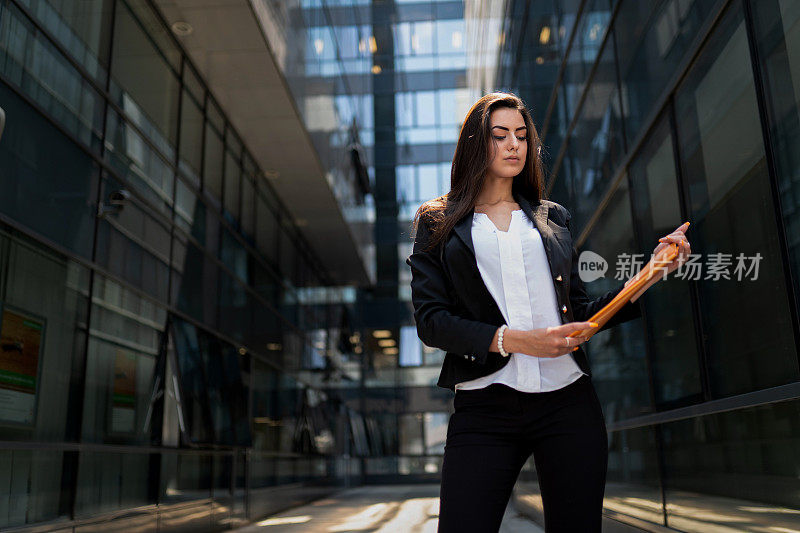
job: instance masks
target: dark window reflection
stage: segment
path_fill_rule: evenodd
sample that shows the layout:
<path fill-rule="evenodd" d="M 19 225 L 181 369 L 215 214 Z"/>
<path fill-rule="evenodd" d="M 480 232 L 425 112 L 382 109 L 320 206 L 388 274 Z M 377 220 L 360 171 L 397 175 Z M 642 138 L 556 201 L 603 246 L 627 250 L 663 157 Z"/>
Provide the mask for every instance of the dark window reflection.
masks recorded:
<path fill-rule="evenodd" d="M 84 0 L 80 2 L 54 2 L 50 0 L 25 0 L 24 3 L 29 11 L 67 51 L 70 55 L 79 62 L 94 79 L 100 83 L 105 83 L 105 79 L 110 40 L 111 18 L 113 0 Z"/>
<path fill-rule="evenodd" d="M 111 272 L 162 301 L 166 303 L 168 296 L 169 260 L 169 229 L 163 221 L 149 213 L 148 206 L 133 196 L 127 199 L 121 209 L 115 209 L 111 203 L 111 196 L 126 188 L 123 184 L 107 176 L 103 181 L 102 195 L 107 211 L 100 219 L 97 238 L 96 261 Z"/>
<path fill-rule="evenodd" d="M 572 170 L 573 203 L 571 205 L 573 230 L 580 231 L 588 220 L 610 184 L 619 163 L 625 150 L 620 111 L 613 38 L 608 39 L 587 95 L 580 112 L 580 118 L 569 139 Z"/>
<path fill-rule="evenodd" d="M 642 298 L 653 369 L 655 401 L 662 409 L 702 400 L 699 353 L 689 281 L 677 278 L 674 273 L 650 288 Z M 667 120 L 662 119 L 630 166 L 636 229 L 640 250 L 651 252 L 659 238 L 670 233 L 682 223 L 674 150 Z M 691 236 L 693 229 L 690 225 L 689 240 L 693 240 Z M 649 260 L 649 252 L 643 260 Z"/>
<path fill-rule="evenodd" d="M 256 203 L 256 238 L 257 248 L 260 254 L 276 268 L 278 259 L 278 219 L 275 213 L 274 205 L 271 194 L 262 187 L 259 186 Z"/>
<path fill-rule="evenodd" d="M 203 130 L 204 124 L 201 104 L 192 97 L 189 92 L 183 91 L 181 106 L 180 158 L 179 167 L 182 173 L 186 175 L 195 186 L 199 186 L 199 178 L 202 167 Z"/>
<path fill-rule="evenodd" d="M 204 157 L 203 172 L 203 187 L 210 201 L 215 207 L 219 206 L 222 198 L 223 156 L 223 142 L 221 134 L 209 123 L 206 124 Z"/>
<path fill-rule="evenodd" d="M 656 431 L 653 426 L 612 432 L 608 434 L 609 444 L 608 469 L 604 502 L 605 509 L 658 524 L 664 524 L 664 517 L 656 440 Z"/>
<path fill-rule="evenodd" d="M 780 200 L 791 268 L 793 270 L 795 298 L 800 302 L 800 283 L 796 283 L 800 276 L 800 197 L 800 183 L 797 178 L 800 173 L 800 87 L 800 3 L 792 0 L 779 0 L 759 3 L 757 9 L 752 10 L 759 51 L 759 62 L 764 83 L 765 97 L 777 174 L 779 182 Z"/>
<path fill-rule="evenodd" d="M 0 144 L 0 212 L 85 258 L 90 258 L 96 215 L 97 168 L 91 158 L 0 82 L 0 101 L 6 113 L 6 126 Z"/>
<path fill-rule="evenodd" d="M 219 300 L 220 326 L 228 335 L 241 342 L 248 336 L 251 329 L 252 311 L 252 295 L 243 284 L 224 270 L 219 269 Z"/>
<path fill-rule="evenodd" d="M 175 350 L 177 357 L 182 395 L 182 407 L 185 417 L 188 436 L 193 442 L 221 444 L 250 444 L 250 435 L 247 419 L 247 397 L 237 349 L 184 321 L 174 319 Z"/>
<path fill-rule="evenodd" d="M 85 373 L 86 380 L 82 426 L 83 441 L 134 444 L 149 444 L 152 429 L 148 415 L 157 356 L 166 322 L 166 311 L 129 289 L 96 273 L 94 280 L 91 329 Z"/>
<path fill-rule="evenodd" d="M 70 493 L 61 490 L 63 453 L 59 451 L 18 449 L 13 450 L 0 450 L 0 470 L 3 474 L 4 487 L 0 494 L 0 528 L 7 528 L 68 517 Z"/>
<path fill-rule="evenodd" d="M 174 150 L 178 126 L 178 105 L 179 83 L 174 71 L 165 59 L 162 49 L 156 45 L 151 34 L 146 33 L 143 26 L 148 20 L 141 21 L 131 10 L 126 2 L 118 2 L 115 10 L 116 16 L 111 68 L 112 74 L 111 93 L 112 97 L 125 113 L 171 161 L 174 156 Z M 140 10 L 141 15 L 152 15 L 148 9 Z"/>
<path fill-rule="evenodd" d="M 155 502 L 149 500 L 149 455 L 142 453 L 81 452 L 78 467 L 78 489 L 75 504 L 75 514 L 80 517 L 88 517 L 121 509 L 139 507 Z M 141 524 L 154 526 L 155 517 L 151 517 L 151 524 Z"/>
<path fill-rule="evenodd" d="M 86 146 L 95 151 L 99 151 L 103 120 L 103 103 L 101 97 L 64 56 L 27 18 L 13 3 L 6 1 L 0 5 L 0 69 L 6 80 L 39 105 L 53 120 Z M 9 124 L 32 124 L 21 117 L 14 118 L 10 113 L 7 118 Z M 43 129 L 38 138 L 42 146 L 50 146 L 42 137 Z M 3 107 L 10 102 L 3 94 Z M 55 161 L 61 161 L 60 157 L 51 157 Z M 38 116 L 34 120 L 41 121 L 42 117 Z"/>
<path fill-rule="evenodd" d="M 740 3 L 735 3 L 724 17 L 676 94 L 676 110 L 681 154 L 688 186 L 693 251 L 703 254 L 703 279 L 698 282 L 700 307 L 708 358 L 708 369 L 712 397 L 720 397 L 791 382 L 800 375 L 775 218 L 772 207 L 774 202 L 768 177 L 744 20 Z M 740 253 L 747 268 L 760 253 L 758 276 L 736 269 Z M 722 265 L 726 260 L 730 279 L 709 275 L 708 265 L 713 262 Z"/>
<path fill-rule="evenodd" d="M 219 274 L 219 267 L 213 259 L 205 253 L 191 240 L 185 240 L 176 235 L 173 246 L 172 301 L 177 303 L 178 309 L 194 318 L 212 326 L 217 323 L 217 286 Z"/>
<path fill-rule="evenodd" d="M 586 348 L 592 369 L 594 382 L 608 422 L 629 418 L 652 411 L 651 405 L 644 334 L 641 319 L 635 319 L 596 334 L 587 344 Z M 624 280 L 616 279 L 619 254 L 642 254 L 634 240 L 627 180 L 623 180 L 600 217 L 586 243 L 579 252 L 591 251 L 600 255 L 608 262 L 608 270 L 602 278 L 586 283 L 586 289 L 589 294 L 596 297 L 618 286 Z"/>
<path fill-rule="evenodd" d="M 733 529 L 745 531 L 773 530 L 778 531 L 796 530 L 800 525 L 800 479 L 796 476 L 800 468 L 800 401 L 794 400 L 668 423 L 663 426 L 663 436 L 668 522 L 671 527 L 685 531 L 701 531 L 723 524 Z"/>
<path fill-rule="evenodd" d="M 147 143 L 142 135 L 130 124 L 113 111 L 109 109 L 107 118 L 106 151 L 106 159 L 118 176 L 124 178 L 128 186 L 136 190 L 145 201 L 165 216 L 171 216 L 173 188 L 173 170 L 161 154 Z"/>
<path fill-rule="evenodd" d="M 644 2 L 637 0 L 623 0 L 614 27 L 621 29 L 616 33 L 620 76 L 622 81 L 625 110 L 625 125 L 628 139 L 635 139 L 657 100 L 667 88 L 667 84 L 694 41 L 701 25 L 716 6 L 715 2 L 707 0 Z"/>
<path fill-rule="evenodd" d="M 8 375 L 0 376 L 0 390 L 6 394 L 6 401 L 0 403 L 0 423 L 4 440 L 61 441 L 78 439 L 75 407 L 81 400 L 82 390 L 72 386 L 69 377 L 73 368 L 82 359 L 85 346 L 88 306 L 89 271 L 78 264 L 12 231 L 0 229 L 0 329 L 4 353 L 22 356 L 28 361 L 25 371 L 21 372 L 28 381 L 23 390 L 16 390 Z M 31 335 L 27 348 L 10 341 L 18 335 Z M 13 358 L 5 357 L 6 371 Z"/>

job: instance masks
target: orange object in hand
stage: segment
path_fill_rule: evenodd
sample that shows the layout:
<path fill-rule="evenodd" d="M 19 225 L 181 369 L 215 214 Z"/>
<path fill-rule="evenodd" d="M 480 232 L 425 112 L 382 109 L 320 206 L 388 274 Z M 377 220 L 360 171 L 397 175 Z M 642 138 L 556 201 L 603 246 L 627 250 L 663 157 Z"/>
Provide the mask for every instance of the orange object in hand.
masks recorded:
<path fill-rule="evenodd" d="M 633 281 L 621 291 L 605 306 L 591 317 L 587 320 L 596 323 L 601 327 L 633 297 L 639 290 L 645 286 L 654 278 L 659 275 L 663 275 L 662 269 L 671 263 L 677 256 L 679 252 L 677 244 L 671 243 L 657 254 L 648 264 L 647 268 L 642 270 L 634 276 Z M 582 334 L 588 330 L 582 330 L 571 333 L 567 336 L 574 337 Z M 588 336 L 590 336 L 599 328 L 593 328 Z"/>

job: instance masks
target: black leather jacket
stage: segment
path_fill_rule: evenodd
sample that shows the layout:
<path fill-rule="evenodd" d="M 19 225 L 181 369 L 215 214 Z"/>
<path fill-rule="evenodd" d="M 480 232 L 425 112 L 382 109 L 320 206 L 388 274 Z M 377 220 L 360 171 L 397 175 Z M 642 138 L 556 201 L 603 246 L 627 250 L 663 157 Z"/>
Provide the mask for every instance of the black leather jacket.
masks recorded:
<path fill-rule="evenodd" d="M 495 332 L 505 321 L 497 304 L 486 287 L 478 269 L 471 236 L 472 212 L 460 220 L 442 244 L 434 249 L 425 251 L 432 231 L 425 221 L 420 220 L 412 253 L 406 260 L 412 271 L 412 301 L 418 334 L 424 344 L 444 350 L 446 354 L 438 382 L 439 386 L 453 390 L 457 383 L 479 378 L 501 369 L 510 359 L 489 351 Z M 513 197 L 540 232 L 548 259 L 562 323 L 586 320 L 610 301 L 624 288 L 624 283 L 595 299 L 590 298 L 578 273 L 578 254 L 573 244 L 569 224 L 570 214 L 562 205 L 546 200 L 531 203 L 517 192 Z M 641 312 L 638 302 L 629 302 L 606 323 L 599 331 L 640 316 Z M 592 376 L 583 347 L 572 353 L 580 369 Z"/>

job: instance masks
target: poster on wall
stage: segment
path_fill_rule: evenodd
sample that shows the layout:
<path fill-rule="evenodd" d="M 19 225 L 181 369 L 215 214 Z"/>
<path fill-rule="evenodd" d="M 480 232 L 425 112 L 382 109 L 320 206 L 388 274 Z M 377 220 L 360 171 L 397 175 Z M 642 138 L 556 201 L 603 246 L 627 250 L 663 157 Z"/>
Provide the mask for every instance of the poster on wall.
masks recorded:
<path fill-rule="evenodd" d="M 43 341 L 44 323 L 7 308 L 3 310 L 0 325 L 0 421 L 20 424 L 31 425 L 35 423 L 38 370 L 41 349 Z"/>
<path fill-rule="evenodd" d="M 136 355 L 132 352 L 122 349 L 117 349 L 114 363 L 111 431 L 118 433 L 132 433 L 135 429 L 136 360 Z"/>

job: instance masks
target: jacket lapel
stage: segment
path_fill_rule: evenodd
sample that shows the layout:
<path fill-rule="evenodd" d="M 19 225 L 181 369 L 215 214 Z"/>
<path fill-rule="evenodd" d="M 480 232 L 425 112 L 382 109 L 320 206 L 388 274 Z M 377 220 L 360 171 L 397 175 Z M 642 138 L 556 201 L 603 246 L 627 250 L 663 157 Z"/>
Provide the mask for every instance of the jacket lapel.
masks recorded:
<path fill-rule="evenodd" d="M 545 250 L 549 264 L 552 271 L 552 258 L 553 254 L 552 247 L 554 236 L 553 232 L 547 222 L 549 214 L 549 207 L 540 202 L 535 203 L 533 207 L 525 198 L 518 194 L 514 194 L 516 200 L 527 216 L 533 222 L 540 234 Z"/>
<path fill-rule="evenodd" d="M 534 223 L 542 238 L 549 261 L 552 267 L 551 256 L 551 241 L 553 234 L 547 223 L 549 207 L 540 202 L 536 202 L 532 205 L 527 199 L 517 193 L 513 193 L 514 198 L 527 217 Z M 474 211 L 474 207 L 454 226 L 454 232 L 471 252 L 474 260 L 475 256 L 474 246 L 472 238 L 472 224 Z"/>

